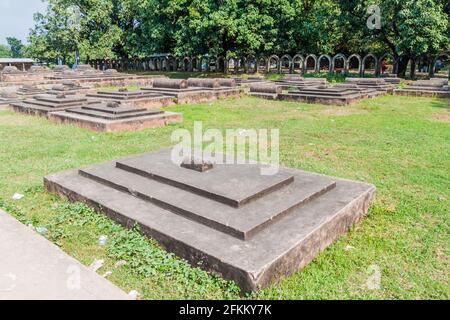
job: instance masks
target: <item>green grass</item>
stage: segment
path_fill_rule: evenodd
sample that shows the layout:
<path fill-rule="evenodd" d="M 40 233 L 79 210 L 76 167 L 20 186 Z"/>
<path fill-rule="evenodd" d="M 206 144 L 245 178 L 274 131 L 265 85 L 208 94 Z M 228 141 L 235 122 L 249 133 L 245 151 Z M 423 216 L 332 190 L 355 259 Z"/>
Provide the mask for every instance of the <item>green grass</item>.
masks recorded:
<path fill-rule="evenodd" d="M 239 297 L 235 285 L 195 268 L 158 247 L 153 241 L 139 235 L 138 230 L 125 230 L 107 218 L 79 204 L 73 204 L 43 191 L 41 178 L 47 174 L 170 146 L 170 133 L 176 128 L 192 129 L 194 120 L 202 120 L 205 128 L 280 128 L 281 160 L 283 165 L 346 178 L 370 182 L 378 186 L 377 198 L 367 217 L 347 234 L 319 255 L 304 270 L 287 277 L 278 284 L 254 294 L 251 298 L 262 299 L 449 299 L 450 261 L 449 257 L 450 157 L 450 123 L 449 100 L 386 96 L 364 101 L 354 107 L 340 107 L 260 100 L 255 98 L 230 99 L 209 103 L 170 107 L 169 110 L 184 113 L 184 123 L 163 128 L 126 133 L 96 133 L 70 126 L 53 124 L 46 119 L 16 114 L 6 111 L 0 112 L 0 206 L 27 224 L 46 227 L 50 230 L 45 236 L 87 266 L 97 259 L 105 259 L 105 266 L 99 272 L 114 271 L 109 279 L 125 290 L 137 289 L 145 299 L 226 299 Z M 374 264 L 381 269 L 381 290 L 369 290 L 366 285 L 369 267 Z M 97 243 L 100 234 L 109 236 L 107 247 L 100 247 Z M 16 191 L 26 196 L 18 202 L 10 199 Z M 115 264 L 123 259 L 129 262 L 126 266 L 115 268 Z"/>

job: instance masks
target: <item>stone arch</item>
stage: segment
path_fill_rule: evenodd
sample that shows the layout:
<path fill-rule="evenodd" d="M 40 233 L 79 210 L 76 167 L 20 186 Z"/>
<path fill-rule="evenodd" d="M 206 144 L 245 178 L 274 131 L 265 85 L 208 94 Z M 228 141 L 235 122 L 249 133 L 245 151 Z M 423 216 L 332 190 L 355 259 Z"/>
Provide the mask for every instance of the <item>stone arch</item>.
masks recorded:
<path fill-rule="evenodd" d="M 292 73 L 292 64 L 293 60 L 291 56 L 288 54 L 284 54 L 280 59 L 280 73 Z"/>
<path fill-rule="evenodd" d="M 440 60 L 440 58 L 444 58 L 447 59 L 449 64 L 450 64 L 450 51 L 446 52 L 443 52 L 435 56 L 432 60 L 432 65 L 430 69 L 430 77 L 432 77 L 434 76 L 438 66 L 437 65 L 438 60 Z M 449 67 L 448 79 L 450 80 L 450 69 Z"/>
<path fill-rule="evenodd" d="M 321 72 L 323 68 L 321 63 L 323 62 L 321 61 L 325 59 L 328 60 L 328 72 L 332 72 L 332 60 L 331 56 L 327 55 L 328 54 L 324 54 L 320 56 L 319 56 L 317 65 L 318 63 L 319 72 Z"/>
<path fill-rule="evenodd" d="M 195 71 L 199 71 L 199 58 L 196 56 L 192 56 L 190 62 L 190 66 L 189 71 L 191 72 Z"/>
<path fill-rule="evenodd" d="M 397 74 L 398 72 L 398 61 L 393 55 L 389 53 L 384 53 L 378 60 L 378 70 L 377 74 L 379 75 L 383 74 L 382 65 L 383 67 L 383 62 L 388 59 L 391 59 L 392 61 L 392 69 L 390 73 Z"/>
<path fill-rule="evenodd" d="M 267 73 L 267 68 L 268 62 L 266 57 L 262 56 L 261 56 L 257 58 L 257 73 Z"/>
<path fill-rule="evenodd" d="M 199 71 L 203 72 L 206 71 L 206 72 L 210 71 L 210 69 L 209 64 L 210 66 L 210 60 L 208 56 L 206 55 L 199 57 Z"/>
<path fill-rule="evenodd" d="M 347 60 L 347 67 L 348 73 L 351 73 L 351 70 L 353 70 L 352 66 L 354 66 L 354 64 L 352 62 L 356 59 L 358 67 L 356 68 L 357 70 L 358 76 L 362 76 L 362 59 L 360 55 L 358 54 L 353 54 L 349 56 Z"/>
<path fill-rule="evenodd" d="M 177 70 L 176 59 L 172 56 L 168 56 L 167 61 L 167 70 L 170 71 L 175 71 Z"/>
<path fill-rule="evenodd" d="M 183 58 L 182 63 L 182 71 L 189 72 L 187 71 L 192 71 L 190 70 L 191 66 L 191 58 L 187 56 Z"/>
<path fill-rule="evenodd" d="M 304 57 L 300 54 L 296 54 L 292 59 L 292 73 L 297 73 L 302 74 L 304 70 L 303 71 L 305 61 Z M 298 70 L 298 72 L 295 71 Z"/>
<path fill-rule="evenodd" d="M 216 70 L 217 72 L 221 72 L 225 73 L 226 71 L 226 62 L 224 57 L 222 56 L 218 56 L 216 60 Z"/>
<path fill-rule="evenodd" d="M 267 72 L 269 73 L 273 71 L 271 70 L 277 70 L 274 72 L 279 73 L 281 72 L 280 67 L 280 60 L 278 56 L 277 55 L 274 55 L 270 56 L 267 62 Z"/>
<path fill-rule="evenodd" d="M 374 54 L 370 53 L 369 52 L 362 60 L 362 68 L 361 73 L 362 77 L 364 77 L 367 69 L 367 62 L 371 59 L 373 60 L 374 66 L 373 71 L 374 69 L 374 75 L 376 75 L 378 68 L 378 60 L 376 56 Z"/>
<path fill-rule="evenodd" d="M 258 64 L 256 57 L 252 55 L 251 55 L 247 57 L 246 62 L 246 68 L 248 73 L 256 73 L 258 72 L 258 68 L 257 64 Z"/>
<path fill-rule="evenodd" d="M 318 72 L 319 69 L 318 60 L 317 56 L 313 54 L 310 54 L 305 57 L 304 68 L 303 73 L 308 73 L 308 70 L 314 70 L 311 72 Z M 312 59 L 313 64 L 313 68 L 310 69 L 309 66 Z"/>
<path fill-rule="evenodd" d="M 226 60 L 226 67 L 227 73 L 237 73 L 238 71 L 238 61 L 236 57 L 231 57 Z"/>
<path fill-rule="evenodd" d="M 340 53 L 338 53 L 332 58 L 331 69 L 333 73 L 336 73 L 336 68 L 337 70 L 338 66 L 337 62 L 341 60 L 342 60 L 342 69 L 344 74 L 347 74 L 348 72 L 348 62 L 347 58 L 344 54 Z"/>

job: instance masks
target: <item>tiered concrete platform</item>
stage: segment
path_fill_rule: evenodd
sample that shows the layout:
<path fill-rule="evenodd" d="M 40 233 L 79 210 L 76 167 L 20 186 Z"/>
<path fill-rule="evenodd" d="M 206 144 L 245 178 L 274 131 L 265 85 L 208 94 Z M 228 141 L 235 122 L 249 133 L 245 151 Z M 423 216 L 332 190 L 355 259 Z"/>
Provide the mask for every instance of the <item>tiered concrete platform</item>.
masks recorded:
<path fill-rule="evenodd" d="M 314 257 L 342 235 L 367 212 L 375 194 L 375 189 L 373 185 L 330 177 L 282 167 L 274 176 L 261 175 L 263 165 L 215 164 L 214 159 L 206 158 L 199 162 L 187 157 L 183 160 L 171 162 L 171 149 L 164 149 L 158 152 L 144 154 L 81 169 L 64 172 L 44 177 L 45 190 L 67 197 L 72 201 L 82 201 L 128 227 L 132 227 L 137 223 L 143 233 L 156 239 L 163 247 L 198 266 L 221 274 L 224 278 L 234 280 L 245 293 L 278 281 L 284 276 L 297 271 L 309 263 Z"/>
<path fill-rule="evenodd" d="M 434 78 L 429 80 L 419 80 L 413 82 L 405 88 L 393 90 L 395 95 L 412 96 L 432 97 L 445 98 L 450 98 L 450 87 L 447 79 Z"/>
<path fill-rule="evenodd" d="M 298 101 L 312 103 L 318 103 L 332 105 L 350 105 L 358 102 L 362 99 L 367 98 L 367 94 L 361 92 L 359 89 L 343 87 L 330 86 L 324 85 L 326 86 L 318 86 L 298 88 L 297 90 L 290 90 L 286 93 L 282 93 L 278 95 L 279 100 Z"/>
<path fill-rule="evenodd" d="M 87 94 L 88 97 L 96 99 L 101 101 L 108 102 L 116 102 L 122 104 L 126 104 L 134 107 L 143 108 L 156 108 L 163 107 L 175 104 L 175 100 L 172 96 L 154 92 L 150 92 L 145 90 L 130 90 L 123 88 L 116 91 L 101 91 L 94 93 Z"/>
<path fill-rule="evenodd" d="M 4 212 L 0 210 L 0 254 L 1 258 L 0 269 L 0 300 L 131 300 L 130 296 L 102 277 L 87 268 L 66 254 L 60 249 L 32 230 Z"/>
<path fill-rule="evenodd" d="M 92 100 L 88 100 L 85 96 L 71 95 L 66 96 L 65 94 L 57 95 L 44 94 L 42 95 L 38 95 L 31 99 L 27 99 L 21 102 L 10 104 L 14 111 L 19 112 L 35 115 L 46 116 L 51 112 L 59 111 L 64 110 L 69 108 L 80 107 L 89 104 L 96 103 Z"/>
<path fill-rule="evenodd" d="M 69 108 L 63 111 L 53 112 L 49 114 L 49 118 L 54 121 L 60 123 L 77 125 L 77 126 L 100 132 L 123 131 L 130 131 L 156 127 L 164 126 L 170 123 L 182 121 L 182 115 L 178 113 L 167 112 L 156 109 L 145 109 L 134 106 L 124 105 L 120 105 L 115 102 L 91 104 L 75 108 Z"/>
<path fill-rule="evenodd" d="M 203 87 L 188 87 L 188 80 L 169 79 L 163 78 L 153 80 L 153 87 L 145 87 L 141 89 L 156 94 L 169 96 L 173 97 L 178 104 L 182 104 L 204 102 L 215 100 L 217 99 L 217 94 L 212 90 L 207 89 Z"/>

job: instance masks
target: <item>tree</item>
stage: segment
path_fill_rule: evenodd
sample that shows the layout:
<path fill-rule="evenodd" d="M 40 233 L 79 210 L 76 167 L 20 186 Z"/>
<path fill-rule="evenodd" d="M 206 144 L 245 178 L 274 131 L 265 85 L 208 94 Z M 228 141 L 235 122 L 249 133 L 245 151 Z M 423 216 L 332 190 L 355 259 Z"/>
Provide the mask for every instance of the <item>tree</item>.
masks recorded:
<path fill-rule="evenodd" d="M 18 58 L 22 57 L 22 51 L 24 48 L 24 44 L 23 46 L 22 41 L 16 38 L 12 37 L 7 37 L 6 39 L 9 46 L 10 47 L 11 55 L 14 58 Z"/>
<path fill-rule="evenodd" d="M 12 55 L 11 51 L 9 46 L 4 45 L 0 44 L 0 58 L 10 58 Z"/>

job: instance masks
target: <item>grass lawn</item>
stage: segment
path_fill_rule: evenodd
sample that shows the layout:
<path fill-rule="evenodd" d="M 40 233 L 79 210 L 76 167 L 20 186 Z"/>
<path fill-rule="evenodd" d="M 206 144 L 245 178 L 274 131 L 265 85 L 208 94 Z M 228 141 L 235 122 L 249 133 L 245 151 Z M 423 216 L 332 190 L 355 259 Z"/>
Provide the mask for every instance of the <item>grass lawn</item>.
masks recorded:
<path fill-rule="evenodd" d="M 362 102 L 354 107 L 337 107 L 261 100 L 256 98 L 233 99 L 201 104 L 169 107 L 171 111 L 182 112 L 185 120 L 183 124 L 129 133 L 114 133 L 100 134 L 70 126 L 53 124 L 45 119 L 0 110 L 0 206 L 25 223 L 48 228 L 47 238 L 61 246 L 66 252 L 87 265 L 98 259 L 105 259 L 105 265 L 98 273 L 113 272 L 109 279 L 126 291 L 138 290 L 144 299 L 202 299 L 240 298 L 235 285 L 195 268 L 158 247 L 153 241 L 139 235 L 138 230 L 125 230 L 107 218 L 79 204 L 72 204 L 43 191 L 42 177 L 47 174 L 170 146 L 170 134 L 175 127 L 192 129 L 194 120 L 202 120 L 205 128 L 280 128 L 281 160 L 283 165 L 340 177 L 370 182 L 378 186 L 377 199 L 368 216 L 348 233 L 322 253 L 302 271 L 287 277 L 279 284 L 255 293 L 251 298 L 268 299 L 450 299 L 450 257 L 449 217 L 450 197 L 450 100 L 386 96 Z M 371 291 L 366 285 L 375 269 L 381 272 L 381 289 Z M 106 246 L 100 247 L 97 242 L 101 234 L 109 237 Z M 16 191 L 26 196 L 17 202 L 11 199 Z M 121 261 L 128 261 L 124 266 L 115 265 Z"/>

